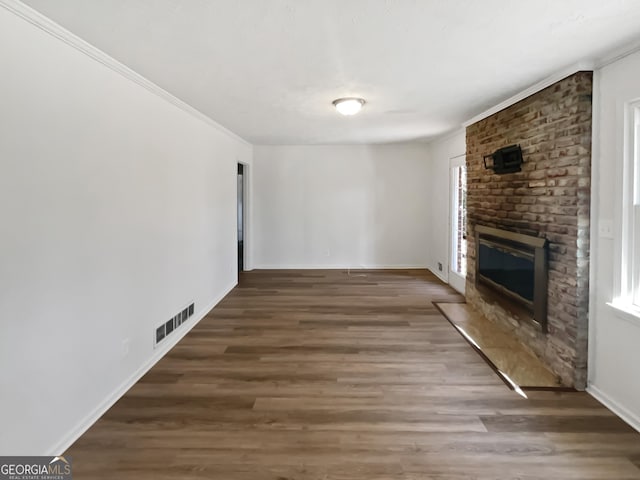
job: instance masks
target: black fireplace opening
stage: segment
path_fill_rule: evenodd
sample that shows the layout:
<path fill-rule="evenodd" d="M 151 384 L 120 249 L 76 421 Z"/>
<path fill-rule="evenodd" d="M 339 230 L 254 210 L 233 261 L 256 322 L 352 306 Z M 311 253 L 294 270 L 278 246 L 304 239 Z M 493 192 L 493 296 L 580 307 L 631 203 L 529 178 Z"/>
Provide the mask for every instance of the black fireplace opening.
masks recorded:
<path fill-rule="evenodd" d="M 543 238 L 536 237 L 484 226 L 476 225 L 476 285 L 482 284 L 496 294 L 498 299 L 507 299 L 523 307 L 529 313 L 528 318 L 542 330 L 546 332 L 547 316 L 547 278 L 548 262 L 547 241 Z"/>
<path fill-rule="evenodd" d="M 479 264 L 479 274 L 489 280 L 513 293 L 525 301 L 532 304 L 534 300 L 534 255 L 526 252 L 510 250 L 510 251 L 495 244 L 480 241 L 478 258 Z"/>

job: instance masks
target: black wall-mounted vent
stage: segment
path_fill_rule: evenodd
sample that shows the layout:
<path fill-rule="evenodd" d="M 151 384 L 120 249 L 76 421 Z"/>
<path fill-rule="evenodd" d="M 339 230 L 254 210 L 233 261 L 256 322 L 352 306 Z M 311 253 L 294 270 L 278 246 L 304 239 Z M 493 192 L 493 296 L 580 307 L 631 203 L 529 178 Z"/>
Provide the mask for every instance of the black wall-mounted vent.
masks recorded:
<path fill-rule="evenodd" d="M 523 162 L 522 151 L 520 145 L 511 145 L 497 150 L 492 154 L 483 156 L 483 158 L 485 169 L 492 169 L 497 174 L 515 173 L 521 171 L 521 165 Z M 488 159 L 492 160 L 491 164 L 486 163 Z"/>
<path fill-rule="evenodd" d="M 155 345 L 157 345 L 184 323 L 194 314 L 194 303 L 192 303 L 183 309 L 172 318 L 156 328 L 155 335 Z"/>

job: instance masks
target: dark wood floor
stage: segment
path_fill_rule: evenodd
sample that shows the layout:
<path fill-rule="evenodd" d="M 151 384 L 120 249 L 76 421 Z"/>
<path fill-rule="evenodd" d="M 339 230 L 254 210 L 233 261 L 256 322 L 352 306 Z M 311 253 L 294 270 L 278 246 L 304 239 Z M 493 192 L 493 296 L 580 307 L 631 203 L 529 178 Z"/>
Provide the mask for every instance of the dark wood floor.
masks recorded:
<path fill-rule="evenodd" d="M 371 480 L 554 479 L 607 480 L 640 479 L 640 435 L 585 393 L 529 392 L 526 400 L 507 388 L 431 303 L 463 300 L 427 271 L 387 271 L 348 276 L 344 271 L 258 271 L 243 274 L 239 286 L 228 296 L 66 453 L 73 457 L 75 479 Z"/>

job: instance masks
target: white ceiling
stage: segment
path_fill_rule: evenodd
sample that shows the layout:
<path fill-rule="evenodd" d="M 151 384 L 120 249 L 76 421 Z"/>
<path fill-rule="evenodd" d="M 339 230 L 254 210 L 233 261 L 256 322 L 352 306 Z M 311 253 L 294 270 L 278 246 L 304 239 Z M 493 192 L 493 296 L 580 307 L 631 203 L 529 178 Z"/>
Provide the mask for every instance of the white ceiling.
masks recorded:
<path fill-rule="evenodd" d="M 425 141 L 456 128 L 467 119 L 579 60 L 599 58 L 637 39 L 640 34 L 640 0 L 122 0 L 24 0 L 29 5 L 144 76 L 253 144 L 326 144 Z M 338 116 L 330 102 L 342 96 L 362 96 L 368 103 L 356 117 Z"/>

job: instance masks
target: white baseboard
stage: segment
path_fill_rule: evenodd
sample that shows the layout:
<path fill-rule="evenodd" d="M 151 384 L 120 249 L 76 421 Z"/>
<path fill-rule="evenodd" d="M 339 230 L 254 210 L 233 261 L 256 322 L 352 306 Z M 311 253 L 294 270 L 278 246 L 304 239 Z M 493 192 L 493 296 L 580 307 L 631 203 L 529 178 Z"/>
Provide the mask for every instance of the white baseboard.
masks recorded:
<path fill-rule="evenodd" d="M 253 269 L 258 270 L 323 270 L 344 270 L 348 269 L 352 270 L 367 269 L 390 269 L 427 269 L 426 265 L 417 265 L 413 264 L 397 265 L 380 264 L 370 265 L 352 265 L 338 264 L 332 265 L 310 264 L 276 264 L 272 265 L 266 264 L 254 265 Z"/>
<path fill-rule="evenodd" d="M 159 348 L 155 349 L 153 355 L 139 368 L 128 378 L 123 382 L 103 401 L 88 415 L 74 427 L 56 444 L 48 450 L 47 456 L 56 456 L 62 454 L 101 417 L 144 375 L 171 349 L 205 317 L 209 311 L 213 308 L 237 285 L 235 283 L 225 289 L 222 294 L 218 295 L 210 304 L 206 306 L 185 323 L 190 323 L 186 329 L 179 329 L 183 330 L 166 344 Z"/>
<path fill-rule="evenodd" d="M 592 384 L 590 384 L 586 390 L 588 393 L 627 423 L 633 428 L 640 432 L 640 416 L 621 405 L 615 400 Z"/>

